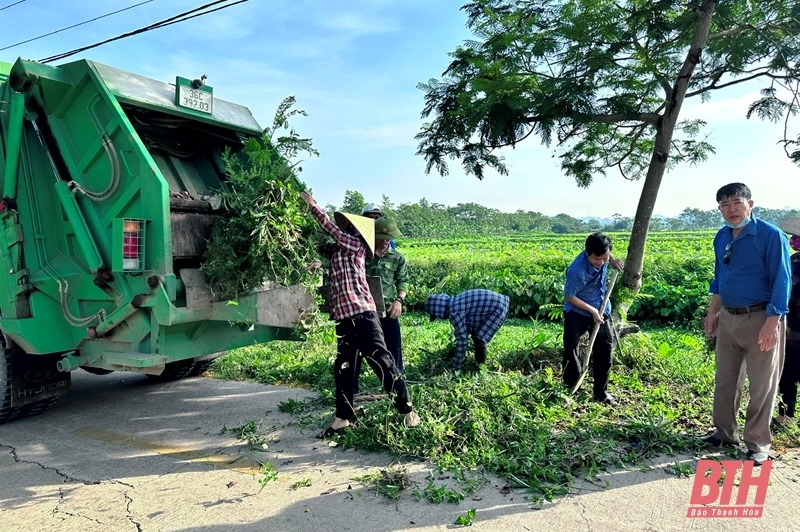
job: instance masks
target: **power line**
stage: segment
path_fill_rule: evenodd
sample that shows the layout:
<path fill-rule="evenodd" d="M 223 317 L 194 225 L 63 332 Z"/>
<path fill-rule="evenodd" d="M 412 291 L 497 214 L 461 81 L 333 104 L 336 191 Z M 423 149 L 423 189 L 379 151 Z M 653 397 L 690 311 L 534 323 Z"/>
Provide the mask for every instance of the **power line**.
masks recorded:
<path fill-rule="evenodd" d="M 3 7 L 0 7 L 0 11 L 2 11 L 9 8 L 19 4 L 23 3 L 28 0 L 19 0 L 19 1 L 12 3 Z"/>
<path fill-rule="evenodd" d="M 50 32 L 30 39 L 25 40 L 0 48 L 1 51 L 23 44 L 30 42 L 62 32 L 92 22 L 142 5 L 153 1 L 155 0 L 146 0 L 146 1 L 117 10 L 79 23 Z M 20 0 L 20 3 L 28 0 Z"/>
<path fill-rule="evenodd" d="M 216 0 L 218 1 L 212 2 L 144 27 L 106 40 L 45 58 L 38 60 L 42 63 L 47 63 L 62 59 L 77 54 L 86 50 L 98 47 L 104 44 L 156 29 L 211 13 L 242 3 L 250 0 L 239 0 L 233 3 L 210 10 L 202 11 L 212 6 L 230 1 L 231 0 Z"/>

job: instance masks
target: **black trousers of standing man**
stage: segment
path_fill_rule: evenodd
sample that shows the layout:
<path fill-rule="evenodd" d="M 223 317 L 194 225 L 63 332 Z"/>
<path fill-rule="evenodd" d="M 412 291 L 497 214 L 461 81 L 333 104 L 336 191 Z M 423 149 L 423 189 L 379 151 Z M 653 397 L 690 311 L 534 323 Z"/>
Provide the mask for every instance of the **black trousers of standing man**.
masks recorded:
<path fill-rule="evenodd" d="M 577 382 L 580 376 L 580 354 L 579 349 L 580 339 L 582 335 L 593 330 L 594 322 L 593 317 L 575 312 L 569 311 L 564 313 L 564 325 L 563 340 L 564 350 L 562 362 L 563 382 L 568 388 L 572 388 Z M 593 393 L 595 399 L 603 399 L 607 391 L 610 371 L 612 363 L 613 340 L 610 329 L 610 317 L 606 316 L 604 322 L 600 327 L 592 350 L 591 363 L 594 380 Z"/>

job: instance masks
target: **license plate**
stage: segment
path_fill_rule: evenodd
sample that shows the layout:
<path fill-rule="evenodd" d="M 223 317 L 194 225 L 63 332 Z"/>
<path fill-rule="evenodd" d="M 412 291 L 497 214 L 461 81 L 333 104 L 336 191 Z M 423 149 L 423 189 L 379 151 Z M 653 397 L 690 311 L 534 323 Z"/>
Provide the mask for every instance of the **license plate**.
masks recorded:
<path fill-rule="evenodd" d="M 179 85 L 179 92 L 178 105 L 183 107 L 210 114 L 212 113 L 213 100 L 213 96 L 211 93 L 183 85 Z"/>

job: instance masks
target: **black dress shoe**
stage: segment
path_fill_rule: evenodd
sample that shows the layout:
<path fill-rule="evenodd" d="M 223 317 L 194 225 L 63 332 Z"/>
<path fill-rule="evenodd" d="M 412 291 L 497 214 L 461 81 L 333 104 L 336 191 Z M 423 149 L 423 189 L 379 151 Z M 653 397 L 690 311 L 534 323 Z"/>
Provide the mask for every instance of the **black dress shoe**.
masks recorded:
<path fill-rule="evenodd" d="M 732 447 L 736 446 L 736 444 L 729 442 L 724 441 L 716 437 L 712 434 L 699 438 L 702 442 L 715 447 Z"/>
<path fill-rule="evenodd" d="M 595 401 L 599 402 L 606 405 L 612 406 L 616 406 L 620 403 L 609 393 L 603 394 L 605 395 L 595 396 Z"/>
<path fill-rule="evenodd" d="M 746 460 L 753 460 L 754 464 L 753 465 L 757 467 L 762 465 L 763 461 L 769 460 L 769 456 L 767 453 L 749 450 L 748 449 L 747 456 Z"/>

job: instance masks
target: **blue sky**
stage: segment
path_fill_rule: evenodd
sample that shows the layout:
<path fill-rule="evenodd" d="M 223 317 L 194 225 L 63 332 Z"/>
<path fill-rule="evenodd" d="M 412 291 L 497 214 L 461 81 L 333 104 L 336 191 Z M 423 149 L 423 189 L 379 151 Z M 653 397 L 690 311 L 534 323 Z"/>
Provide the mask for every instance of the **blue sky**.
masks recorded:
<path fill-rule="evenodd" d="M 447 177 L 424 173 L 424 160 L 415 154 L 424 96 L 416 84 L 439 77 L 449 62 L 448 53 L 470 36 L 460 6 L 465 2 L 449 0 L 251 0 L 218 12 L 107 44 L 61 61 L 86 58 L 171 83 L 177 75 L 193 78 L 205 73 L 216 97 L 247 105 L 263 127 L 269 123 L 280 100 L 291 94 L 310 116 L 296 118 L 293 124 L 300 134 L 311 137 L 321 156 L 305 160 L 301 179 L 309 185 L 319 203 L 340 205 L 346 189 L 360 191 L 368 201 L 378 202 L 384 193 L 395 203 L 414 202 L 422 198 L 447 205 L 474 202 L 505 211 L 530 210 L 552 215 L 564 212 L 576 217 L 634 216 L 642 182 L 628 182 L 616 173 L 598 177 L 589 189 L 580 189 L 560 172 L 558 160 L 548 149 L 531 140 L 505 153 L 511 173 L 506 177 L 490 172 L 483 181 L 463 175 L 456 161 Z M 798 207 L 795 199 L 800 169 L 788 161 L 777 144 L 783 126 L 743 118 L 748 104 L 756 98 L 759 86 L 751 85 L 731 94 L 714 94 L 710 103 L 685 103 L 681 118 L 703 118 L 710 122 L 706 132 L 718 151 L 709 161 L 695 168 L 685 166 L 666 173 L 654 212 L 672 217 L 687 207 L 713 209 L 715 191 L 727 182 L 742 181 L 751 187 L 756 205 L 773 208 Z M 43 39 L 0 51 L 0 60 L 39 59 L 113 37 L 202 5 L 211 0 L 153 0 L 138 7 Z M 144 0 L 28 0 L 0 11 L 0 48 L 128 7 Z M 0 0 L 0 9 L 16 1 Z"/>

